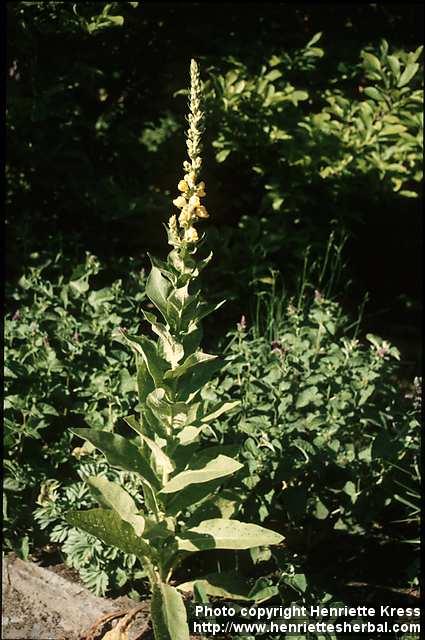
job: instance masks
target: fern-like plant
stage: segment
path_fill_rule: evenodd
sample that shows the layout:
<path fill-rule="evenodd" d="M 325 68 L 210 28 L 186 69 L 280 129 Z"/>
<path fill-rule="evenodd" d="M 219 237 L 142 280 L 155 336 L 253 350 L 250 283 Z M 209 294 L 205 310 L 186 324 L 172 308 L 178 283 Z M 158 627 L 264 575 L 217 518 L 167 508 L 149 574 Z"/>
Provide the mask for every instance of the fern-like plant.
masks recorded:
<path fill-rule="evenodd" d="M 243 549 L 279 543 L 283 536 L 265 528 L 226 517 L 226 512 L 221 512 L 218 490 L 225 478 L 237 472 L 243 466 L 222 447 L 202 445 L 201 436 L 210 423 L 238 403 L 222 403 L 208 411 L 201 397 L 201 390 L 220 366 L 219 359 L 200 350 L 202 319 L 221 305 L 209 305 L 202 298 L 197 276 L 212 258 L 197 259 L 196 255 L 202 239 L 194 225 L 209 214 L 200 201 L 205 194 L 205 184 L 198 181 L 201 166 L 200 143 L 202 130 L 201 83 L 197 63 L 192 60 L 190 69 L 191 81 L 189 123 L 187 142 L 189 161 L 184 162 L 185 177 L 178 184 L 180 195 L 172 202 L 181 212 L 170 217 L 167 232 L 171 250 L 165 262 L 151 257 L 152 266 L 145 292 L 161 316 L 145 311 L 144 315 L 157 337 L 155 341 L 144 335 L 135 337 L 121 331 L 121 338 L 135 352 L 139 399 L 138 414 L 124 418 L 136 435 L 133 440 L 114 433 L 92 429 L 72 429 L 73 433 L 88 441 L 103 454 L 110 465 L 138 475 L 144 489 L 139 505 L 120 484 L 100 476 L 88 478 L 89 485 L 100 507 L 85 511 L 72 511 L 67 516 L 68 522 L 101 539 L 107 544 L 137 556 L 148 575 L 152 592 L 151 617 L 156 640 L 183 640 L 189 638 L 186 610 L 180 591 L 170 583 L 176 567 L 191 553 L 212 549 Z M 216 517 L 205 519 L 206 506 L 215 507 Z"/>

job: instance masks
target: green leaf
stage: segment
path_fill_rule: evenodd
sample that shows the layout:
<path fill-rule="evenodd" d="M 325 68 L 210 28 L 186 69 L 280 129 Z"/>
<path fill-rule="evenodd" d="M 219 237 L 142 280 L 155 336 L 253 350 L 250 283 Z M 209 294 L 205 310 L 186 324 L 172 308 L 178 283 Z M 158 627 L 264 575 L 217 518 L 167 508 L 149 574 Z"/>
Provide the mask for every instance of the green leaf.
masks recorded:
<path fill-rule="evenodd" d="M 161 386 L 165 371 L 169 368 L 169 364 L 158 354 L 156 343 L 144 336 L 134 336 L 121 332 L 121 335 L 125 342 L 135 351 L 137 355 L 141 356 L 149 373 L 151 376 L 156 386 Z"/>
<path fill-rule="evenodd" d="M 264 76 L 269 82 L 272 82 L 282 76 L 282 72 L 276 69 L 274 69 L 268 73 Z"/>
<path fill-rule="evenodd" d="M 381 71 L 381 64 L 379 60 L 376 56 L 372 54 L 367 52 L 363 52 L 363 57 L 365 65 L 369 70 L 375 71 L 380 73 Z"/>
<path fill-rule="evenodd" d="M 177 366 L 178 362 L 184 357 L 184 350 L 183 345 L 176 341 L 168 330 L 163 324 L 156 321 L 156 317 L 151 313 L 144 311 L 143 312 L 146 319 L 151 325 L 154 332 L 159 336 L 161 345 L 165 359 L 169 362 L 173 368 Z"/>
<path fill-rule="evenodd" d="M 169 494 L 171 497 L 170 501 L 166 503 L 166 513 L 171 516 L 174 516 L 188 508 L 189 508 L 206 499 L 217 489 L 224 483 L 223 478 L 219 478 L 203 483 L 189 485 L 177 493 L 173 494 Z M 195 521 L 197 525 L 203 518 L 201 518 Z M 212 514 L 208 514 L 210 518 Z"/>
<path fill-rule="evenodd" d="M 169 315 L 167 302 L 171 289 L 171 284 L 162 274 L 160 270 L 155 266 L 153 266 L 147 280 L 146 287 L 146 294 L 151 301 L 157 308 L 163 316 L 167 323 L 169 321 Z"/>
<path fill-rule="evenodd" d="M 397 57 L 390 54 L 387 58 L 390 68 L 393 74 L 397 80 L 399 79 L 400 75 L 400 63 Z"/>
<path fill-rule="evenodd" d="M 242 403 L 239 401 L 234 401 L 232 402 L 225 402 L 220 406 L 213 411 L 202 418 L 200 422 L 206 423 L 216 419 L 224 413 L 227 413 L 231 411 Z"/>
<path fill-rule="evenodd" d="M 174 468 L 175 468 L 173 463 L 164 451 L 160 448 L 158 444 L 151 439 L 141 433 L 141 438 L 145 441 L 152 453 L 155 465 L 158 471 L 163 477 L 173 472 Z"/>
<path fill-rule="evenodd" d="M 176 589 L 168 584 L 160 583 L 159 585 L 155 585 L 152 592 L 151 609 L 151 614 L 155 637 L 159 640 L 189 640 L 189 631 L 185 606 L 182 597 Z"/>
<path fill-rule="evenodd" d="M 148 395 L 153 391 L 154 387 L 154 382 L 150 374 L 144 359 L 139 356 L 136 356 L 137 376 L 137 383 L 139 402 L 142 406 L 144 404 Z"/>
<path fill-rule="evenodd" d="M 317 498 L 316 505 L 316 509 L 314 514 L 317 519 L 322 520 L 326 519 L 329 515 L 329 511 L 325 505 L 323 504 L 319 498 Z"/>
<path fill-rule="evenodd" d="M 159 488 L 159 483 L 153 471 L 142 456 L 138 448 L 122 436 L 108 432 L 84 428 L 70 429 L 76 435 L 87 440 L 104 454 L 109 464 L 127 471 L 133 472 L 139 474 L 143 479 L 153 486 Z"/>
<path fill-rule="evenodd" d="M 379 102 L 384 100 L 384 96 L 383 95 L 379 90 L 374 87 L 369 87 L 364 88 L 364 94 L 374 100 Z"/>
<path fill-rule="evenodd" d="M 208 367 L 208 363 L 217 360 L 218 357 L 214 355 L 204 353 L 199 351 L 186 358 L 182 364 L 171 370 L 168 370 L 164 375 L 164 379 L 176 379 L 189 372 L 196 372 L 200 369 Z"/>
<path fill-rule="evenodd" d="M 411 63 L 406 66 L 406 67 L 401 75 L 399 80 L 397 86 L 401 88 L 402 87 L 409 83 L 410 81 L 414 76 L 417 72 L 419 68 L 419 64 L 417 63 Z"/>
<path fill-rule="evenodd" d="M 174 493 L 183 489 L 189 485 L 194 484 L 203 483 L 230 475 L 234 473 L 243 467 L 239 462 L 223 455 L 218 455 L 216 458 L 207 463 L 203 469 L 189 470 L 184 471 L 178 474 L 167 483 L 163 488 L 160 493 L 166 494 L 170 493 Z"/>
<path fill-rule="evenodd" d="M 223 149 L 217 153 L 216 156 L 216 161 L 220 163 L 225 161 L 228 156 L 231 152 L 231 149 Z"/>
<path fill-rule="evenodd" d="M 308 387 L 299 393 L 296 403 L 296 408 L 300 408 L 304 407 L 313 402 L 321 397 L 318 390 L 318 387 L 313 385 L 313 386 Z"/>
<path fill-rule="evenodd" d="M 315 44 L 320 40 L 322 36 L 322 32 L 319 32 L 315 34 L 311 39 L 305 46 L 305 48 L 309 48 Z"/>
<path fill-rule="evenodd" d="M 179 550 L 192 551 L 215 549 L 248 549 L 253 547 L 279 544 L 285 537 L 275 532 L 257 525 L 243 523 L 237 520 L 227 520 L 219 518 L 217 519 L 212 519 L 201 522 L 198 526 L 183 532 L 177 540 Z"/>
<path fill-rule="evenodd" d="M 249 600 L 248 595 L 250 591 L 250 587 L 246 579 L 236 572 L 227 572 L 225 573 L 211 573 L 195 580 L 182 583 L 176 587 L 180 591 L 193 593 L 195 583 L 200 583 L 207 594 L 214 597 L 219 597 L 240 600 Z"/>
<path fill-rule="evenodd" d="M 85 511 L 70 510 L 65 516 L 66 521 L 71 525 L 82 529 L 88 533 L 103 541 L 107 545 L 115 547 L 128 554 L 135 554 L 141 561 L 145 557 L 151 558 L 154 554 L 154 550 L 136 534 L 132 526 L 128 523 L 121 519 L 117 513 L 111 510 L 98 508 Z"/>
<path fill-rule="evenodd" d="M 145 521 L 144 517 L 137 514 L 138 510 L 132 497 L 119 485 L 115 482 L 109 481 L 107 478 L 100 476 L 86 478 L 89 485 L 92 495 L 101 505 L 109 509 L 112 509 L 117 512 L 121 519 L 131 524 L 137 536 L 142 536 L 145 526 Z"/>

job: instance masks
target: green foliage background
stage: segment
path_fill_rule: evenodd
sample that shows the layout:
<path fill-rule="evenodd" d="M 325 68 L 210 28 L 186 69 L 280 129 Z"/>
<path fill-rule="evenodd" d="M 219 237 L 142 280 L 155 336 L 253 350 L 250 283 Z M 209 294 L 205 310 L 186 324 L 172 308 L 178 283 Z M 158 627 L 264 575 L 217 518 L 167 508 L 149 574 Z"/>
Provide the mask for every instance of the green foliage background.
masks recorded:
<path fill-rule="evenodd" d="M 166 248 L 162 223 L 168 219 L 183 156 L 188 62 L 193 57 L 199 60 L 206 89 L 205 171 L 211 217 L 205 230 L 215 259 L 202 277 L 210 301 L 227 297 L 228 303 L 205 328 L 205 341 L 226 351 L 228 362 L 205 399 L 243 399 L 241 411 L 212 427 L 214 444 L 238 444 L 250 475 L 240 478 L 236 490 L 247 499 L 253 521 L 281 522 L 290 547 L 284 557 L 259 550 L 247 558 L 227 559 L 231 571 L 247 565 L 254 592 L 304 602 L 327 597 L 335 573 L 323 581 L 320 560 L 336 534 L 348 558 L 360 535 L 370 549 L 382 530 L 408 550 L 385 579 L 394 586 L 415 585 L 419 471 L 417 458 L 419 414 L 417 393 L 409 387 L 420 366 L 419 339 L 422 176 L 422 7 L 416 4 L 322 5 L 99 2 L 8 2 L 6 213 L 6 471 L 4 512 L 7 544 L 26 557 L 50 539 L 96 593 L 143 588 L 133 557 L 112 553 L 94 539 L 65 524 L 63 514 L 71 507 L 94 506 L 81 478 L 94 473 L 109 473 L 89 450 L 72 452 L 77 445 L 67 427 L 113 428 L 117 416 L 130 414 L 134 406 L 135 391 L 129 355 L 110 340 L 117 326 L 144 332 L 141 316 L 148 251 L 164 256 Z M 207 555 L 201 570 L 217 571 L 216 559 Z M 361 323 L 355 324 L 366 291 L 370 297 Z M 330 233 L 336 245 L 336 259 L 328 261 Z M 277 272 L 281 274 L 284 289 L 275 289 Z M 244 313 L 248 325 L 234 328 Z M 132 478 L 123 479 L 131 493 Z M 338 279 L 342 259 L 347 266 Z"/>

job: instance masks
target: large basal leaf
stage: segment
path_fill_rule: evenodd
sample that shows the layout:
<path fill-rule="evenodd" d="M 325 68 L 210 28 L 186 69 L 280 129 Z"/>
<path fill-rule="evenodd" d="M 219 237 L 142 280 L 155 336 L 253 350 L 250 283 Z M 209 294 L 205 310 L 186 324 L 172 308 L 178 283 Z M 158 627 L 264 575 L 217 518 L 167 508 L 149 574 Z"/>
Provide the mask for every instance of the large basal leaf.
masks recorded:
<path fill-rule="evenodd" d="M 136 535 L 141 536 L 145 528 L 145 520 L 143 516 L 139 515 L 137 507 L 132 497 L 119 485 L 115 482 L 109 481 L 107 478 L 100 476 L 86 478 L 89 485 L 92 495 L 101 505 L 113 510 L 117 512 L 121 519 L 129 523 L 135 531 Z"/>
<path fill-rule="evenodd" d="M 153 471 L 147 462 L 142 456 L 138 448 L 122 436 L 108 432 L 84 428 L 76 428 L 70 430 L 76 435 L 87 440 L 104 454 L 109 464 L 127 471 L 138 473 L 146 482 L 159 489 L 159 483 Z"/>
<path fill-rule="evenodd" d="M 212 573 L 196 580 L 186 582 L 177 586 L 180 591 L 193 593 L 194 583 L 200 583 L 207 594 L 214 597 L 219 597 L 240 600 L 249 600 L 250 586 L 245 578 L 234 572 L 227 572 L 225 573 Z"/>
<path fill-rule="evenodd" d="M 197 526 L 185 531 L 178 539 L 178 548 L 187 551 L 192 551 L 214 549 L 248 549 L 252 547 L 274 545 L 279 544 L 284 538 L 282 535 L 257 525 L 244 523 L 237 520 L 227 520 L 218 518 L 204 521 Z"/>
<path fill-rule="evenodd" d="M 183 489 L 189 485 L 193 484 L 204 483 L 218 478 L 222 478 L 232 474 L 241 469 L 243 465 L 237 461 L 223 455 L 218 455 L 217 457 L 206 464 L 202 469 L 188 470 L 179 473 L 166 484 L 160 492 L 164 494 L 174 493 Z"/>
<path fill-rule="evenodd" d="M 123 551 L 128 554 L 135 554 L 140 560 L 144 557 L 152 558 L 154 553 L 153 548 L 141 538 L 137 536 L 132 526 L 128 523 L 121 519 L 117 513 L 111 510 L 98 508 L 85 511 L 70 510 L 65 517 L 66 521 L 71 525 L 82 529 L 88 533 L 103 541 L 107 545 L 115 547 Z"/>
<path fill-rule="evenodd" d="M 154 631 L 155 638 L 159 640 L 189 640 L 189 631 L 186 611 L 182 597 L 178 591 L 170 585 L 162 583 L 153 587 L 151 606 L 151 615 Z"/>

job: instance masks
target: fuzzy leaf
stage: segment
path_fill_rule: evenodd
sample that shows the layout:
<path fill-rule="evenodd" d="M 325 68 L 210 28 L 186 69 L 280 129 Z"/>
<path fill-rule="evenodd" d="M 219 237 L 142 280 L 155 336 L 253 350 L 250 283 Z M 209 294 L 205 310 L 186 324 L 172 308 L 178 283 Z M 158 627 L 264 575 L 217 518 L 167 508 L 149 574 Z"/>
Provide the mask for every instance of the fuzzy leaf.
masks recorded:
<path fill-rule="evenodd" d="M 146 481 L 155 487 L 159 487 L 158 481 L 153 471 L 141 454 L 138 448 L 122 436 L 108 432 L 84 428 L 70 429 L 76 435 L 87 440 L 104 454 L 109 464 L 127 471 L 134 472 L 140 475 Z"/>
<path fill-rule="evenodd" d="M 194 552 L 198 550 L 219 549 L 248 549 L 252 547 L 263 546 L 278 544 L 285 538 L 282 535 L 257 525 L 244 523 L 237 520 L 227 520 L 219 518 L 203 521 L 197 526 L 184 532 L 177 540 L 179 549 Z"/>
<path fill-rule="evenodd" d="M 121 519 L 117 513 L 111 510 L 97 508 L 84 511 L 79 511 L 73 510 L 68 512 L 65 517 L 66 521 L 71 525 L 82 529 L 88 533 L 103 541 L 107 545 L 118 548 L 128 554 L 133 554 L 143 561 L 143 557 L 152 557 L 153 553 L 153 549 L 136 534 L 132 526 L 128 523 Z"/>
<path fill-rule="evenodd" d="M 230 475 L 241 469 L 243 465 L 235 460 L 223 455 L 218 455 L 217 457 L 206 464 L 203 469 L 187 470 L 178 474 L 165 485 L 161 491 L 162 494 L 174 493 L 183 489 L 189 485 L 194 484 L 203 483 Z"/>
<path fill-rule="evenodd" d="M 193 590 L 195 582 L 200 583 L 208 595 L 215 597 L 220 597 L 239 600 L 249 600 L 248 595 L 250 591 L 250 587 L 245 578 L 235 572 L 228 572 L 224 573 L 212 573 L 196 580 L 183 583 L 177 586 L 180 591 L 193 593 Z"/>
<path fill-rule="evenodd" d="M 155 637 L 160 639 L 181 640 L 189 640 L 189 631 L 185 606 L 182 597 L 176 589 L 168 584 L 161 583 L 154 586 L 151 603 L 151 614 Z"/>
<path fill-rule="evenodd" d="M 138 510 L 132 497 L 119 485 L 115 482 L 111 482 L 106 478 L 99 476 L 87 478 L 87 482 L 94 497 L 101 505 L 109 509 L 112 509 L 117 512 L 121 519 L 131 524 L 137 536 L 142 536 L 145 526 L 145 521 L 144 517 L 137 514 Z"/>

